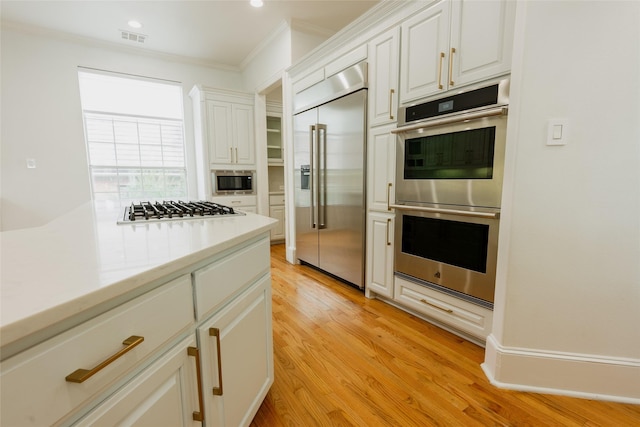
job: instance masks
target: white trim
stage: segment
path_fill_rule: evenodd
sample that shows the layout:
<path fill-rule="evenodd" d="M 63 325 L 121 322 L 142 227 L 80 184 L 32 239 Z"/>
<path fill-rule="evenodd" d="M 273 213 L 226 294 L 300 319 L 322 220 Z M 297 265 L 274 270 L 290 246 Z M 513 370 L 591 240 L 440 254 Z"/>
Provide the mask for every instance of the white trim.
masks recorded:
<path fill-rule="evenodd" d="M 487 377 L 494 386 L 505 389 L 551 394 L 635 404 L 640 404 L 640 360 L 636 359 L 562 352 L 552 352 L 539 349 L 528 349 L 502 346 L 492 334 L 487 337 L 486 346 L 485 361 L 481 366 Z"/>

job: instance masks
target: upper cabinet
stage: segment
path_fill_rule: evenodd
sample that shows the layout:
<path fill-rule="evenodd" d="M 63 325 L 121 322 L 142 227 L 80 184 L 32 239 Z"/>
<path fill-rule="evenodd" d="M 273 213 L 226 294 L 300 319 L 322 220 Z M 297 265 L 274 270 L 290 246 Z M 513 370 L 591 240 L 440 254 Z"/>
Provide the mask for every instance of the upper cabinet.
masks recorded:
<path fill-rule="evenodd" d="M 195 132 L 197 153 L 202 163 L 210 168 L 227 168 L 237 166 L 250 169 L 255 168 L 255 148 L 253 95 L 232 91 L 194 87 L 190 94 L 193 100 L 196 126 Z"/>
<path fill-rule="evenodd" d="M 401 26 L 401 71 L 400 102 L 405 103 L 471 83 L 507 73 L 511 67 L 511 57 L 515 11 L 515 2 L 504 0 L 476 1 L 472 0 L 441 0 L 405 21 Z"/>
<path fill-rule="evenodd" d="M 368 45 L 369 77 L 369 124 L 373 126 L 390 123 L 397 121 L 398 95 L 399 55 L 400 37 L 400 27 L 395 27 L 370 41 Z"/>

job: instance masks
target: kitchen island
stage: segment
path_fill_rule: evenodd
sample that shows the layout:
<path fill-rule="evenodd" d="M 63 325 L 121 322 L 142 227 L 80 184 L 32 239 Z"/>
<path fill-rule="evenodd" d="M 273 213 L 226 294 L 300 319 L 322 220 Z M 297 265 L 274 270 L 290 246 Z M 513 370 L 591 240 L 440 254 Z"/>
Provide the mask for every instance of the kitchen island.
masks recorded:
<path fill-rule="evenodd" d="M 64 425 L 120 422 L 133 416 L 138 422 L 175 421 L 185 425 L 200 425 L 203 417 L 207 425 L 248 425 L 273 381 L 269 255 L 269 233 L 276 220 L 249 213 L 245 215 L 116 225 L 121 209 L 99 209 L 91 202 L 42 227 L 5 232 L 0 235 L 2 252 L 0 334 L 1 356 L 2 425 Z"/>

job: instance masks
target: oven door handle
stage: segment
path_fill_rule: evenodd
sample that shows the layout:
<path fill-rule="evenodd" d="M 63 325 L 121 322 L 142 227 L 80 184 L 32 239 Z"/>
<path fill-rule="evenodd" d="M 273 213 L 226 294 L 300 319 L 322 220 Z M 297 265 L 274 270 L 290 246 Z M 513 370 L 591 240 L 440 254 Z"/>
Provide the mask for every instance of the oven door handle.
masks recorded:
<path fill-rule="evenodd" d="M 461 122 L 474 119 L 496 116 L 506 115 L 508 111 L 507 105 L 493 108 L 446 117 L 432 119 L 399 127 L 391 130 L 391 133 L 396 134 L 420 129 L 424 129 L 436 126 Z"/>
<path fill-rule="evenodd" d="M 448 214 L 462 216 L 482 218 L 489 219 L 500 219 L 500 213 L 498 212 L 489 213 L 485 212 L 476 212 L 450 209 L 434 208 L 417 206 L 405 205 L 392 204 L 390 207 L 398 210 L 415 211 L 431 213 L 435 213 Z"/>

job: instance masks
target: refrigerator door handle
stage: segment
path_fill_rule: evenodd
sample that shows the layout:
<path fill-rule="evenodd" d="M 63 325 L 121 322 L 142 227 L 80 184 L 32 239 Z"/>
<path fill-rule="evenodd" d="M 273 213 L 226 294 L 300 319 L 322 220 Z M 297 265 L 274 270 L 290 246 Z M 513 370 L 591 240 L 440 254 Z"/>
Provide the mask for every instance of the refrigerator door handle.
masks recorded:
<path fill-rule="evenodd" d="M 315 183 L 314 176 L 315 172 L 314 157 L 315 149 L 314 145 L 316 130 L 316 125 L 309 125 L 309 151 L 310 155 L 309 172 L 310 206 L 310 222 L 311 228 L 316 228 L 315 211 Z"/>
<path fill-rule="evenodd" d="M 318 160 L 318 171 L 319 175 L 318 180 L 318 218 L 319 224 L 318 228 L 322 229 L 326 228 L 326 221 L 327 183 L 327 174 L 326 167 L 327 161 L 326 157 L 327 153 L 327 125 L 323 124 L 317 124 L 318 136 L 317 140 L 318 150 L 317 154 Z"/>

